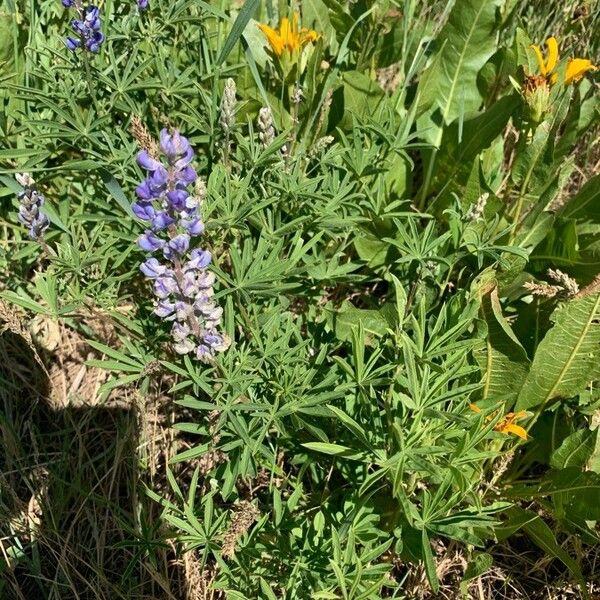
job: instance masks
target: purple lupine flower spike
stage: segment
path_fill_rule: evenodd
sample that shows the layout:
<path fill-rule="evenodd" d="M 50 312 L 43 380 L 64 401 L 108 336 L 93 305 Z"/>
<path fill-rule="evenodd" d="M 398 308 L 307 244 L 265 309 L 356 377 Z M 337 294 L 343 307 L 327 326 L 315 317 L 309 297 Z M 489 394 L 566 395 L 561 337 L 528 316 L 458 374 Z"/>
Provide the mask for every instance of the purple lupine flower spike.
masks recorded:
<path fill-rule="evenodd" d="M 145 276 L 153 281 L 154 296 L 158 299 L 154 312 L 157 316 L 173 322 L 171 333 L 175 351 L 181 354 L 195 353 L 198 359 L 210 362 L 217 352 L 224 351 L 230 344 L 228 337 L 219 332 L 223 311 L 214 301 L 215 274 L 207 270 L 211 262 L 211 252 L 193 246 L 193 241 L 205 231 L 200 209 L 207 188 L 201 183 L 194 192 L 188 188 L 197 181 L 197 175 L 191 164 L 194 152 L 188 140 L 177 131 L 163 129 L 160 134 L 160 149 L 165 160 L 144 149 L 138 153 L 137 162 L 148 174 L 145 180 L 136 188 L 137 200 L 132 203 L 133 213 L 149 227 L 138 239 L 138 245 L 145 251 L 151 253 L 161 250 L 161 258 L 151 256 L 139 267 Z"/>
<path fill-rule="evenodd" d="M 84 7 L 80 0 L 62 0 L 63 6 L 67 9 L 75 9 L 78 17 L 72 20 L 71 26 L 77 37 L 69 36 L 66 39 L 66 47 L 72 51 L 82 48 L 86 52 L 97 53 L 104 40 L 104 35 L 101 31 L 101 26 L 100 11 L 98 7 L 91 5 Z"/>
<path fill-rule="evenodd" d="M 147 0 L 137 0 L 137 4 L 139 9 L 142 10 L 146 10 L 148 7 L 149 1 Z"/>
<path fill-rule="evenodd" d="M 49 226 L 49 221 L 46 215 L 40 210 L 45 201 L 44 196 L 38 193 L 35 187 L 35 181 L 28 173 L 16 174 L 16 181 L 23 187 L 22 191 L 18 193 L 19 207 L 18 218 L 19 222 L 28 227 L 30 239 L 39 241 L 43 238 L 43 234 Z"/>

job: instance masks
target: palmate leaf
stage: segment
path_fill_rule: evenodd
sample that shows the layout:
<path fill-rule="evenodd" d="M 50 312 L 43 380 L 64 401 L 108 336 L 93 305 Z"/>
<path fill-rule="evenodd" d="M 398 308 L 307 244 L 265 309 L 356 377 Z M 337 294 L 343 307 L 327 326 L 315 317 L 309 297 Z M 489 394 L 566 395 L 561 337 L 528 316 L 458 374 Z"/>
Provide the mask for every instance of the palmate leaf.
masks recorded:
<path fill-rule="evenodd" d="M 539 345 L 529 373 L 521 390 L 516 405 L 517 410 L 529 409 L 543 405 L 555 398 L 564 397 L 573 397 L 583 390 L 588 383 L 600 374 L 599 364 L 600 352 L 600 294 L 596 293 L 570 302 L 556 310 L 554 317 L 555 325 L 546 335 Z"/>
<path fill-rule="evenodd" d="M 487 326 L 486 346 L 476 353 L 475 357 L 481 369 L 483 378 L 483 398 L 504 398 L 512 404 L 516 398 L 525 380 L 529 370 L 530 362 L 525 351 L 503 315 L 499 299 L 495 280 L 491 280 L 483 285 L 480 291 L 481 312 Z"/>

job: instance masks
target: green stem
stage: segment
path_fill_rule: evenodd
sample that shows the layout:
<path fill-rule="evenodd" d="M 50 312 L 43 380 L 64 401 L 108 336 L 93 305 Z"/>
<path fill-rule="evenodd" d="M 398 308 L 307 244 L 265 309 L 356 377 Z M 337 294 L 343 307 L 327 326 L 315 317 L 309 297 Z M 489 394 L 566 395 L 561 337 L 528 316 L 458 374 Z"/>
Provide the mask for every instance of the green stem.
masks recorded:
<path fill-rule="evenodd" d="M 438 147 L 432 149 L 432 151 L 425 178 L 421 191 L 421 196 L 419 200 L 418 207 L 419 211 L 423 212 L 425 208 L 425 205 L 434 168 L 438 150 Z"/>
<path fill-rule="evenodd" d="M 296 94 L 296 90 L 301 89 L 297 81 L 290 89 L 291 113 L 292 121 L 292 125 L 290 141 L 290 145 L 288 154 L 291 158 L 297 139 L 299 122 L 298 118 L 299 106 L 299 101 L 297 102 Z"/>
<path fill-rule="evenodd" d="M 85 68 L 86 80 L 88 88 L 89 93 L 92 99 L 93 104 L 95 109 L 98 114 L 100 113 L 96 92 L 96 91 L 92 77 L 88 53 L 84 48 L 83 53 L 83 60 Z"/>

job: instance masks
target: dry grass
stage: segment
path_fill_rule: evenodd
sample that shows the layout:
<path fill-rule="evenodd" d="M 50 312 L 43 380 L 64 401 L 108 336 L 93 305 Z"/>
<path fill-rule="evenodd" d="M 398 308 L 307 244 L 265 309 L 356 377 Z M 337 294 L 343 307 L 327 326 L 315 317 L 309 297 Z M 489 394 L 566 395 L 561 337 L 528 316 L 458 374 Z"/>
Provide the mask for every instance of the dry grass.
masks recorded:
<path fill-rule="evenodd" d="M 167 487 L 162 480 L 166 460 L 176 451 L 173 409 L 165 393 L 169 383 L 157 383 L 151 394 L 142 397 L 134 390 L 121 390 L 102 401 L 99 390 L 107 374 L 84 363 L 90 358 L 99 358 L 76 332 L 55 323 L 38 319 L 25 328 L 23 318 L 0 305 L 0 428 L 3 442 L 0 448 L 0 592 L 1 600 L 76 599 L 199 599 L 212 598 L 206 575 L 198 574 L 194 556 L 177 557 L 173 545 L 163 538 L 160 526 L 160 507 L 141 492 L 142 483 L 158 489 Z"/>
<path fill-rule="evenodd" d="M 436 572 L 441 585 L 439 593 L 433 595 L 423 568 L 399 563 L 396 568 L 395 579 L 401 584 L 405 599 L 419 600 L 585 600 L 580 588 L 572 583 L 566 570 L 560 561 L 553 559 L 536 547 L 524 536 L 516 536 L 508 542 L 491 547 L 485 550 L 493 556 L 494 563 L 491 569 L 481 576 L 469 581 L 465 597 L 460 587 L 468 563 L 463 549 L 451 544 L 447 547 L 438 541 L 435 545 Z M 598 600 L 600 596 L 600 573 L 597 567 L 600 560 L 600 546 L 587 547 L 580 561 L 590 600 Z M 570 548 L 570 552 L 574 555 L 574 549 Z"/>

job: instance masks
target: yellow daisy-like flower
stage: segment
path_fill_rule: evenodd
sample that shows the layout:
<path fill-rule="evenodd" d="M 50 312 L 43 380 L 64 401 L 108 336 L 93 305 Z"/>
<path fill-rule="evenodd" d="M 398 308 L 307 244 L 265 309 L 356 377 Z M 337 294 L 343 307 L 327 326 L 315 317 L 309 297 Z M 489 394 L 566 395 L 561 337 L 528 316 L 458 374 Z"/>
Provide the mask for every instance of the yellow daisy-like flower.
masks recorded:
<path fill-rule="evenodd" d="M 265 24 L 258 24 L 259 27 L 266 37 L 274 53 L 278 56 L 282 56 L 286 51 L 291 54 L 300 49 L 305 45 L 318 39 L 319 35 L 316 31 L 305 28 L 298 29 L 298 23 L 299 17 L 298 13 L 294 13 L 291 21 L 286 17 L 282 18 L 278 30 L 272 28 Z"/>
<path fill-rule="evenodd" d="M 494 431 L 500 432 L 506 434 L 511 433 L 516 435 L 520 438 L 524 440 L 528 439 L 527 431 L 522 427 L 515 424 L 516 420 L 527 417 L 527 411 L 520 411 L 516 413 L 511 412 L 506 414 L 503 418 L 498 421 L 494 427 Z M 474 404 L 470 404 L 469 407 L 473 412 L 480 413 L 481 411 L 480 407 Z M 486 422 L 494 419 L 494 415 L 487 415 L 485 418 Z"/>
<path fill-rule="evenodd" d="M 558 43 L 555 37 L 551 37 L 546 40 L 547 56 L 545 59 L 539 46 L 535 45 L 531 46 L 535 53 L 538 64 L 540 75 L 552 84 L 557 83 L 558 75 L 555 70 L 559 60 L 559 50 Z M 597 70 L 590 59 L 575 58 L 568 61 L 565 73 L 564 85 L 569 85 L 577 82 L 589 71 Z"/>

